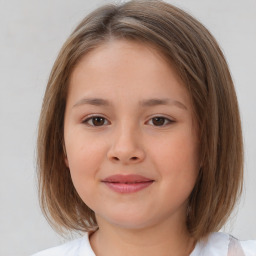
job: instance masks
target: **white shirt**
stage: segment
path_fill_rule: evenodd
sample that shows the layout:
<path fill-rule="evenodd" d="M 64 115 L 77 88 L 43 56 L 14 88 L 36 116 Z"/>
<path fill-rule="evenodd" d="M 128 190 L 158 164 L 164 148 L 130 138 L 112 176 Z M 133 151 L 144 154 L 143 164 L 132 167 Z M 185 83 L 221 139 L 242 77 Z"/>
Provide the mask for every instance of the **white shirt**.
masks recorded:
<path fill-rule="evenodd" d="M 236 239 L 230 235 L 223 233 L 217 232 L 219 233 L 212 233 L 206 243 L 201 242 L 197 243 L 193 251 L 189 256 L 256 256 L 256 240 L 244 241 L 240 241 Z M 81 238 L 72 241 L 59 246 L 42 251 L 31 256 L 96 256 L 92 249 L 89 241 L 89 237 L 88 233 Z"/>

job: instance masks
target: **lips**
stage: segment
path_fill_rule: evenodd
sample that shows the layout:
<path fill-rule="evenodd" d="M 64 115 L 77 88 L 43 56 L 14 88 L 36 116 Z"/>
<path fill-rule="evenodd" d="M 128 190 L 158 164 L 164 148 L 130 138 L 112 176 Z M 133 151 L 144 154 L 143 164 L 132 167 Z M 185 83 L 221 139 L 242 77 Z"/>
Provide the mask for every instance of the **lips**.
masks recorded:
<path fill-rule="evenodd" d="M 152 181 L 152 180 L 143 176 L 139 175 L 112 175 L 114 176 L 110 176 L 104 179 L 103 182 L 107 182 L 126 183 L 132 183 L 145 182 Z"/>
<path fill-rule="evenodd" d="M 145 177 L 140 175 L 114 175 L 108 177 L 101 181 L 107 186 L 107 187 L 116 192 L 121 193 L 133 193 L 141 190 L 146 188 L 151 185 L 154 181 L 154 180 Z"/>

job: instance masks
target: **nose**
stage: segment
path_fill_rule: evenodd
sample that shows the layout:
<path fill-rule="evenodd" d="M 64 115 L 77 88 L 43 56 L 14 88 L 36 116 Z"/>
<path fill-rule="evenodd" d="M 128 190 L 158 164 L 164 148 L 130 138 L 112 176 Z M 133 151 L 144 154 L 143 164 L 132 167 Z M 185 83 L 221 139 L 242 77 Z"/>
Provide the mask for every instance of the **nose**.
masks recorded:
<path fill-rule="evenodd" d="M 121 163 L 125 165 L 138 163 L 143 161 L 145 158 L 145 154 L 140 137 L 140 134 L 137 133 L 135 129 L 127 128 L 127 127 L 115 133 L 114 138 L 111 138 L 111 145 L 107 154 L 108 159 L 113 162 L 116 163 Z"/>

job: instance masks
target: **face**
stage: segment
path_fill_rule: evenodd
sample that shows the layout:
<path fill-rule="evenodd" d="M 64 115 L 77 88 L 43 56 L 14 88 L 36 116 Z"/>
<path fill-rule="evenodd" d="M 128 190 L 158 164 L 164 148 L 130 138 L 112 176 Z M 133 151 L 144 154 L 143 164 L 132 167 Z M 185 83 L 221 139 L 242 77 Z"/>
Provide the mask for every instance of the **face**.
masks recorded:
<path fill-rule="evenodd" d="M 193 120 L 192 109 L 190 98 L 184 86 L 174 70 L 156 50 L 142 43 L 117 40 L 103 44 L 85 55 L 75 68 L 71 75 L 64 122 L 64 137 L 67 155 L 66 164 L 68 165 L 75 188 L 85 204 L 95 212 L 98 222 L 103 222 L 128 228 L 141 228 L 176 219 L 185 219 L 187 200 L 194 186 L 198 172 L 198 142 L 195 124 Z"/>

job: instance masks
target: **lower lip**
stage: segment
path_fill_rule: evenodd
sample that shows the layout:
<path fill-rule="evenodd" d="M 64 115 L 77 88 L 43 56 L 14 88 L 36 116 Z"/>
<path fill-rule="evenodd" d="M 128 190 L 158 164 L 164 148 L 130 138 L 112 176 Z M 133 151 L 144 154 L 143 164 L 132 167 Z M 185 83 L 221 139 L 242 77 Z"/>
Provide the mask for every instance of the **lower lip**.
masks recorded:
<path fill-rule="evenodd" d="M 120 183 L 108 182 L 104 182 L 110 189 L 116 192 L 121 193 L 133 193 L 144 189 L 151 185 L 153 182 L 154 181 L 149 181 L 147 182 L 129 183 Z"/>

